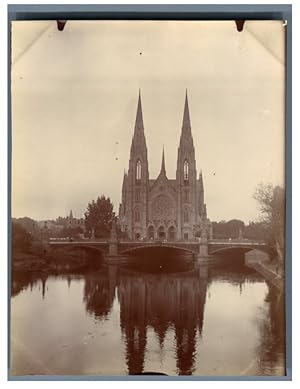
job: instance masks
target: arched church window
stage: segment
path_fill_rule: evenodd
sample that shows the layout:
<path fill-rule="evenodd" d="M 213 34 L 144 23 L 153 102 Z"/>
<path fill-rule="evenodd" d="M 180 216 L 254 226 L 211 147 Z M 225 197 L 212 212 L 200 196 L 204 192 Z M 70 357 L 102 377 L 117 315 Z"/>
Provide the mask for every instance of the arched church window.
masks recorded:
<path fill-rule="evenodd" d="M 189 164 L 187 160 L 184 161 L 184 166 L 182 167 L 184 167 L 183 171 L 184 175 L 184 181 L 188 181 L 189 179 Z"/>
<path fill-rule="evenodd" d="M 141 180 L 141 162 L 139 159 L 136 164 L 136 180 L 139 181 Z"/>
<path fill-rule="evenodd" d="M 134 218 L 135 222 L 140 222 L 140 212 L 138 208 L 136 208 L 134 214 Z"/>
<path fill-rule="evenodd" d="M 188 209 L 185 208 L 184 211 L 183 217 L 184 223 L 188 223 L 189 221 L 189 216 Z"/>

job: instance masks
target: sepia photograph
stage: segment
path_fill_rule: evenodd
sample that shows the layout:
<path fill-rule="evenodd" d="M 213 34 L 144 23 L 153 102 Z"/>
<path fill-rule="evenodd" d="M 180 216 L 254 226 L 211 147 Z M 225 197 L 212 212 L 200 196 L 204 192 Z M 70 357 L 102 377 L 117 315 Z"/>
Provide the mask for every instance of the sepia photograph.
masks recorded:
<path fill-rule="evenodd" d="M 9 375 L 13 377 L 41 376 L 110 377 L 146 376 L 231 377 L 286 377 L 286 296 L 285 289 L 286 251 L 286 170 L 285 159 L 286 125 L 286 21 L 282 20 L 67 20 L 43 20 L 39 21 L 12 21 L 11 26 L 11 89 L 12 183 L 10 332 Z"/>

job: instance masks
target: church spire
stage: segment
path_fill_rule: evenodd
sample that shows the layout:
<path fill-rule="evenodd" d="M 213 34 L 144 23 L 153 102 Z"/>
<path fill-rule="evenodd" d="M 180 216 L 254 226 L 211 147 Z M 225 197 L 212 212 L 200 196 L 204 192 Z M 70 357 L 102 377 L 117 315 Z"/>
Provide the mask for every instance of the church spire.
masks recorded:
<path fill-rule="evenodd" d="M 205 206 L 204 199 L 204 188 L 203 181 L 202 168 L 199 174 L 198 186 L 199 190 L 198 198 L 199 204 L 199 213 L 201 218 L 205 220 L 207 217 L 206 204 Z"/>
<path fill-rule="evenodd" d="M 188 101 L 187 88 L 186 90 L 185 103 L 184 110 L 182 128 L 182 136 L 190 136 L 191 134 L 191 129 L 190 118 Z"/>
<path fill-rule="evenodd" d="M 162 156 L 161 169 L 160 174 L 162 174 L 166 175 L 165 163 L 164 148 L 163 146 Z"/>
<path fill-rule="evenodd" d="M 184 148 L 188 147 L 192 150 L 194 146 L 193 145 L 193 140 L 191 130 L 190 116 L 189 109 L 188 97 L 187 90 L 186 91 L 185 100 L 183 117 L 181 133 L 180 140 L 180 148 L 184 149 Z"/>
<path fill-rule="evenodd" d="M 199 174 L 199 179 L 200 189 L 203 193 L 204 190 L 203 179 L 202 172 L 202 168 Z"/>
<path fill-rule="evenodd" d="M 146 150 L 146 141 L 144 131 L 143 116 L 142 111 L 141 96 L 140 89 L 139 92 L 137 109 L 135 125 L 134 130 L 134 134 L 132 140 L 131 149 L 131 153 L 135 153 L 135 151 L 133 151 L 138 149 L 142 150 Z"/>
<path fill-rule="evenodd" d="M 144 133 L 143 117 L 142 112 L 141 95 L 140 90 L 139 88 L 139 93 L 137 111 L 135 124 L 134 135 L 136 135 L 140 132 Z"/>
<path fill-rule="evenodd" d="M 127 174 L 125 168 L 124 170 L 123 180 L 123 184 L 122 187 L 124 191 L 125 189 L 125 187 L 127 179 Z"/>

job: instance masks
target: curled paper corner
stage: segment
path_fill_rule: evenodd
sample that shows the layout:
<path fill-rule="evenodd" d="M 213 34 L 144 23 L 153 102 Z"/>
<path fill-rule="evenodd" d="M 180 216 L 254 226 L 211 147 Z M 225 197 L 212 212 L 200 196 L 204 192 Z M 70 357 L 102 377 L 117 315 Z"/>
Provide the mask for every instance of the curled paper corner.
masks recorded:
<path fill-rule="evenodd" d="M 64 28 L 67 21 L 65 20 L 57 20 L 57 27 L 59 31 L 63 31 Z"/>
<path fill-rule="evenodd" d="M 243 31 L 243 27 L 244 27 L 245 20 L 235 20 L 236 25 L 237 29 L 238 33 L 239 32 Z"/>
<path fill-rule="evenodd" d="M 283 20 L 283 25 L 282 23 L 283 27 L 287 26 L 287 20 Z"/>

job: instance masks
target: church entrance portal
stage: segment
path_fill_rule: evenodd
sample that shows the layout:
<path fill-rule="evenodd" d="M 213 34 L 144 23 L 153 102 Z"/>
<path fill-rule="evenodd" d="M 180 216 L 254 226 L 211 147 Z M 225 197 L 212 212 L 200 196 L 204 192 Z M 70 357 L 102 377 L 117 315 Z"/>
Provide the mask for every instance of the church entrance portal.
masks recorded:
<path fill-rule="evenodd" d="M 160 228 L 159 226 L 158 233 L 158 238 L 161 239 L 165 239 L 166 237 L 165 231 L 163 226 L 161 226 Z"/>
<path fill-rule="evenodd" d="M 154 238 L 154 228 L 153 226 L 149 226 L 148 231 L 148 239 L 153 240 Z"/>
<path fill-rule="evenodd" d="M 171 240 L 175 240 L 175 228 L 172 226 L 171 226 L 168 231 L 168 239 Z"/>

